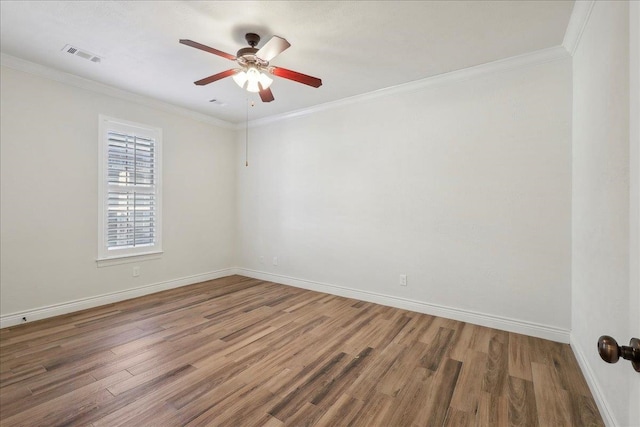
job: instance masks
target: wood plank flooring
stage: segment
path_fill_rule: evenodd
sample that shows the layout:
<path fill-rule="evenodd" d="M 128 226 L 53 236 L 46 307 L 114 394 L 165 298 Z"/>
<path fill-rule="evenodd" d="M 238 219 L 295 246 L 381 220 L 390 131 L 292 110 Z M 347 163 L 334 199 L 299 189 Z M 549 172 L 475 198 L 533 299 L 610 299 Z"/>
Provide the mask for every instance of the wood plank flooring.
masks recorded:
<path fill-rule="evenodd" d="M 231 276 L 50 319 L 0 330 L 0 426 L 21 426 L 283 426 L 600 426 L 604 424 L 569 346 L 553 342 L 441 318 L 237 276 Z"/>

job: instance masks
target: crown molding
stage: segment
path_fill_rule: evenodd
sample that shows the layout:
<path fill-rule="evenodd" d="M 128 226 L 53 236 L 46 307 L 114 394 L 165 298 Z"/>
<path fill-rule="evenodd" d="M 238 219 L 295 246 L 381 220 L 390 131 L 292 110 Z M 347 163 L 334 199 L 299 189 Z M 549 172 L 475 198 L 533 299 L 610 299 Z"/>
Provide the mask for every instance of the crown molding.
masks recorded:
<path fill-rule="evenodd" d="M 419 80 L 373 91 L 314 106 L 250 121 L 248 123 L 249 128 L 261 127 L 285 120 L 291 119 L 392 95 L 420 90 L 431 87 L 469 79 L 488 74 L 507 71 L 512 69 L 536 65 L 548 62 L 565 59 L 571 57 L 564 46 L 557 46 L 450 72 Z M 88 90 L 115 97 L 186 117 L 226 129 L 237 130 L 244 130 L 248 124 L 227 122 L 201 113 L 141 95 L 136 94 L 25 60 L 0 52 L 0 64 L 4 66 Z"/>
<path fill-rule="evenodd" d="M 35 63 L 10 55 L 4 53 L 0 53 L 0 65 L 20 71 L 66 84 L 79 88 L 99 93 L 167 112 L 186 117 L 202 122 L 226 129 L 237 129 L 234 124 L 185 108 L 174 105 L 145 96 L 133 93 L 91 80 Z"/>
<path fill-rule="evenodd" d="M 569 53 L 573 57 L 578 46 L 594 5 L 595 5 L 595 0 L 577 0 L 575 2 L 565 34 L 562 45 Z"/>
<path fill-rule="evenodd" d="M 370 92 L 318 105 L 264 118 L 248 121 L 249 128 L 259 127 L 290 119 L 304 116 L 378 98 L 402 93 L 419 91 L 426 88 L 469 79 L 488 74 L 502 72 L 518 68 L 532 66 L 548 62 L 571 58 L 564 46 L 556 46 L 516 56 L 441 74 L 423 79 Z M 246 129 L 244 124 L 237 124 L 236 130 Z"/>

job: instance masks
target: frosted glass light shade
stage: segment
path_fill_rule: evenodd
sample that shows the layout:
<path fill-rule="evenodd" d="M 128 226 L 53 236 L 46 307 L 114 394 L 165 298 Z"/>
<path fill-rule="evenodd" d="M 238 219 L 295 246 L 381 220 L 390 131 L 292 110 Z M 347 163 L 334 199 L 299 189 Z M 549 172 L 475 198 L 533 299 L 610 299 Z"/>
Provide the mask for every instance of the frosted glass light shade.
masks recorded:
<path fill-rule="evenodd" d="M 259 81 L 263 89 L 268 89 L 273 81 L 273 80 L 265 74 L 264 73 L 260 73 L 259 77 Z"/>
<path fill-rule="evenodd" d="M 271 84 L 274 81 L 265 74 L 260 72 L 255 68 L 251 67 L 244 71 L 244 70 L 237 73 L 232 76 L 234 80 L 239 87 L 244 88 L 246 83 L 246 90 L 250 92 L 260 92 L 260 84 L 263 89 L 267 89 Z"/>
<path fill-rule="evenodd" d="M 244 71 L 240 71 L 232 76 L 233 79 L 239 87 L 243 88 L 245 84 L 247 81 L 247 73 Z"/>

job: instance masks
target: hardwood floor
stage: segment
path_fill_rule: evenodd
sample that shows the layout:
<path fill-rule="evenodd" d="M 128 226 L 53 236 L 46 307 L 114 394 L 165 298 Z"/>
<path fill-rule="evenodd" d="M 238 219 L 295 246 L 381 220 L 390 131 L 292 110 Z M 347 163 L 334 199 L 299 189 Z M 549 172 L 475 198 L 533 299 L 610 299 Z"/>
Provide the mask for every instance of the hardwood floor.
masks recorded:
<path fill-rule="evenodd" d="M 595 403 L 568 345 L 402 310 L 238 276 L 231 276 L 0 331 L 0 426 L 48 426 L 67 425 L 118 426 L 288 425 L 297 426 L 518 426 L 603 425 Z"/>

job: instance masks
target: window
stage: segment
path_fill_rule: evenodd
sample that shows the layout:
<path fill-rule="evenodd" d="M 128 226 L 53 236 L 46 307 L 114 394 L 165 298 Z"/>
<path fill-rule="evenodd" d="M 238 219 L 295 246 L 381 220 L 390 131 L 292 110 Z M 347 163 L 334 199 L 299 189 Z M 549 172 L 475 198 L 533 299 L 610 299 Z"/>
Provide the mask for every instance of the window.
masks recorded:
<path fill-rule="evenodd" d="M 107 117 L 101 115 L 99 119 L 100 144 L 99 159 L 99 241 L 98 260 L 102 260 L 150 254 L 157 254 L 162 251 L 161 238 L 161 129 L 124 121 Z"/>

